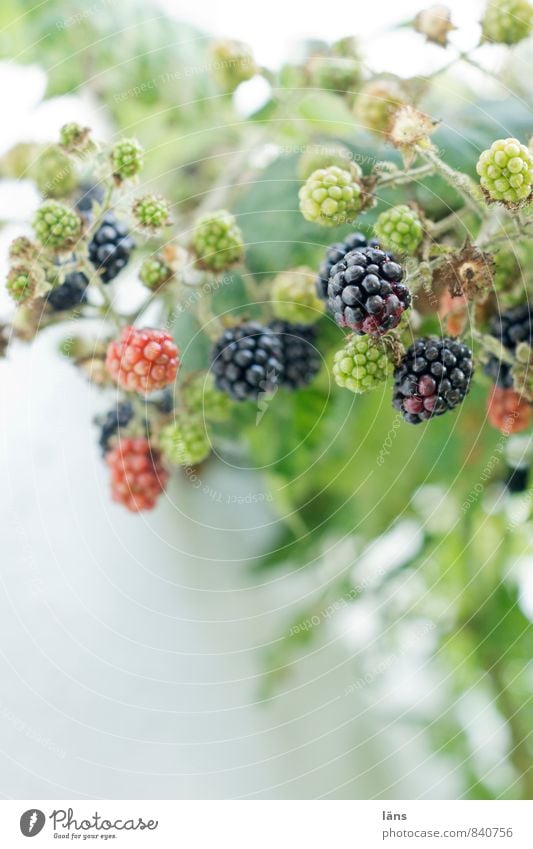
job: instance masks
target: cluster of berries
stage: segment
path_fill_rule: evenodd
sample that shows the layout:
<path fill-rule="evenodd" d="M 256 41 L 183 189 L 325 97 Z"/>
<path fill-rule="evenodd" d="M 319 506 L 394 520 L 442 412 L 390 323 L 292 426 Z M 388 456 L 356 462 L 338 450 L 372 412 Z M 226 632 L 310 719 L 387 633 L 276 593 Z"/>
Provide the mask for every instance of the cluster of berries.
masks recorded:
<path fill-rule="evenodd" d="M 411 294 L 403 281 L 404 269 L 393 255 L 381 249 L 377 241 L 368 242 L 362 233 L 355 233 L 343 242 L 330 246 L 317 278 L 317 292 L 328 299 L 328 307 L 339 327 L 349 327 L 354 333 L 334 356 L 333 373 L 337 384 L 359 394 L 376 387 L 394 373 L 393 406 L 400 411 L 408 423 L 417 424 L 454 408 L 462 401 L 468 391 L 473 370 L 472 355 L 468 347 L 454 339 L 419 338 L 399 360 L 397 340 L 387 332 L 398 326 L 402 315 L 411 304 Z M 410 231 L 408 226 L 404 233 L 418 233 L 418 228 Z M 400 220 L 393 215 L 392 222 Z"/>

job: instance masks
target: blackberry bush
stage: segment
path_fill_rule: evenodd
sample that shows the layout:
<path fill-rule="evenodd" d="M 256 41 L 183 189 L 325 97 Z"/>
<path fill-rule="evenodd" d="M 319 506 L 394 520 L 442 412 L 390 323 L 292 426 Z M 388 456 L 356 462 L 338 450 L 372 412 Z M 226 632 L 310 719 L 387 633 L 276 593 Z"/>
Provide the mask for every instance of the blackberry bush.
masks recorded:
<path fill-rule="evenodd" d="M 529 308 L 533 295 L 533 188 L 526 36 L 531 32 L 531 3 L 515 0 L 484 3 L 483 38 L 500 46 L 479 45 L 475 4 L 463 3 L 464 32 L 440 4 L 411 9 L 414 36 L 390 28 L 358 46 L 348 33 L 339 42 L 307 41 L 283 67 L 261 67 L 244 45 L 209 38 L 140 4 L 119 4 L 100 10 L 80 26 L 63 26 L 56 11 L 67 4 L 10 0 L 2 6 L 1 58 L 45 68 L 47 96 L 68 111 L 71 91 L 97 104 L 102 126 L 118 130 L 110 145 L 67 115 L 57 144 L 27 139 L 0 153 L 0 180 L 33 179 L 47 199 L 35 214 L 35 233 L 16 228 L 4 277 L 9 314 L 0 321 L 0 353 L 15 379 L 6 383 L 6 424 L 15 413 L 9 387 L 27 372 L 18 368 L 21 345 L 37 340 L 36 354 L 61 337 L 63 357 L 96 392 L 107 394 L 98 434 L 117 504 L 136 512 L 154 507 L 166 486 L 170 466 L 202 462 L 212 442 L 218 450 L 206 472 L 182 471 L 180 504 L 163 506 L 186 511 L 191 499 L 208 527 L 225 525 L 251 539 L 254 569 L 295 566 L 310 591 L 300 594 L 297 616 L 262 652 L 267 669 L 260 695 L 269 705 L 280 680 L 288 692 L 300 650 L 327 626 L 343 638 L 360 602 L 376 614 L 376 638 L 364 644 L 364 668 L 377 669 L 384 654 L 398 657 L 416 643 L 416 662 L 438 656 L 444 701 L 454 709 L 418 722 L 426 744 L 446 753 L 460 797 L 533 798 L 532 755 L 524 694 L 529 691 L 528 596 L 521 567 L 529 545 L 530 500 L 525 472 L 532 464 L 531 421 L 533 386 Z M 494 764 L 479 758 L 455 703 L 480 682 L 505 738 Z M 394 569 L 372 570 L 372 583 L 360 579 L 359 554 L 391 549 Z M 405 36 L 411 77 L 386 73 L 390 41 Z M 301 293 L 290 274 L 303 266 L 317 270 L 317 302 L 308 277 Z M 243 497 L 222 490 L 244 465 L 256 492 L 241 478 Z M 418 434 L 409 426 L 456 408 L 464 400 L 460 417 L 447 416 Z M 112 287 L 103 286 L 136 260 L 128 231 L 134 233 L 139 262 Z M 276 580 L 268 581 L 279 617 L 287 607 Z M 44 386 L 25 401 L 37 421 Z M 324 317 L 314 325 L 300 323 L 309 305 Z M 254 87 L 265 100 L 252 114 L 246 108 Z M 41 492 L 48 493 L 47 468 L 35 466 Z M 72 485 L 73 496 L 98 481 L 91 476 Z M 140 141 L 120 137 L 120 127 L 141 133 Z M 5 233 L 20 224 L 4 210 Z M 85 452 L 84 429 L 77 431 L 78 454 Z M 494 387 L 482 370 L 485 364 L 501 384 Z M 68 398 L 58 413 L 69 427 Z M 161 238 L 171 208 L 176 218 Z M 129 528 L 113 515 L 119 533 Z"/>

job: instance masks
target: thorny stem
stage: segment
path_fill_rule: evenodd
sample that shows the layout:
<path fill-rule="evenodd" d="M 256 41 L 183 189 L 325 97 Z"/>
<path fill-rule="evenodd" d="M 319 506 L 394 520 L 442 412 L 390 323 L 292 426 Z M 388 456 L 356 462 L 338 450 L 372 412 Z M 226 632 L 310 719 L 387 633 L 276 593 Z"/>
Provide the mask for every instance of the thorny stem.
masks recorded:
<path fill-rule="evenodd" d="M 459 172 L 452 168 L 440 158 L 434 149 L 417 146 L 416 150 L 420 157 L 433 164 L 435 169 L 462 197 L 471 210 L 476 213 L 479 217 L 483 217 L 486 213 L 486 209 L 483 204 L 481 194 L 478 188 L 468 176 Z"/>

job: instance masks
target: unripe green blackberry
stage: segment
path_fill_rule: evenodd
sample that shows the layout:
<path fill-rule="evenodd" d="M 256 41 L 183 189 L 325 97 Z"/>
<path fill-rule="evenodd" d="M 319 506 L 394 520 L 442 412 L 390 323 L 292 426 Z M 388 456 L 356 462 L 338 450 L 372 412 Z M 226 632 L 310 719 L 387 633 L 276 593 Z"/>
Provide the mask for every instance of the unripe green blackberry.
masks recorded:
<path fill-rule="evenodd" d="M 333 166 L 313 172 L 301 188 L 299 192 L 300 210 L 305 219 L 325 227 L 331 227 L 352 221 L 362 208 L 362 190 L 359 181 L 361 169 L 353 162 L 349 170 Z"/>
<path fill-rule="evenodd" d="M 423 235 L 422 223 L 416 212 L 407 205 L 401 204 L 386 210 L 379 215 L 374 227 L 375 236 L 384 249 L 407 254 L 414 254 L 422 241 Z"/>
<path fill-rule="evenodd" d="M 483 40 L 510 45 L 515 44 L 529 36 L 533 27 L 533 8 L 527 0 L 489 0 L 482 23 Z"/>
<path fill-rule="evenodd" d="M 60 131 L 60 146 L 69 153 L 84 153 L 95 146 L 90 137 L 90 129 L 82 126 L 74 122 L 64 124 Z"/>
<path fill-rule="evenodd" d="M 353 336 L 348 338 L 344 347 L 335 353 L 333 364 L 333 373 L 335 381 L 338 385 L 355 393 L 362 393 L 375 388 L 386 379 L 392 372 L 393 368 L 392 351 L 385 341 L 374 337 L 364 336 Z"/>
<path fill-rule="evenodd" d="M 312 56 L 307 65 L 307 69 L 311 86 L 322 89 L 345 93 L 355 92 L 358 88 L 361 80 L 361 62 L 354 57 L 330 56 L 320 56 Z"/>
<path fill-rule="evenodd" d="M 398 108 L 406 103 L 406 96 L 399 82 L 392 77 L 370 81 L 361 89 L 355 105 L 355 115 L 358 121 L 367 129 L 380 136 L 386 132 L 390 125 L 394 114 Z"/>
<path fill-rule="evenodd" d="M 271 291 L 274 315 L 278 318 L 293 324 L 313 324 L 321 318 L 325 311 L 325 302 L 319 298 L 316 289 L 314 272 L 305 265 L 279 273 L 274 280 Z"/>
<path fill-rule="evenodd" d="M 202 419 L 197 416 L 182 414 L 162 430 L 159 436 L 159 447 L 163 456 L 173 465 L 190 466 L 199 464 L 208 457 L 211 449 L 209 439 Z"/>
<path fill-rule="evenodd" d="M 25 236 L 21 236 L 14 239 L 9 246 L 9 258 L 15 262 L 23 260 L 30 262 L 36 259 L 38 255 L 38 246 L 28 238 Z"/>
<path fill-rule="evenodd" d="M 216 271 L 226 268 L 242 259 L 244 247 L 242 234 L 234 216 L 226 210 L 219 210 L 202 216 L 196 221 L 192 239 L 192 244 L 200 265 Z"/>
<path fill-rule="evenodd" d="M 6 286 L 8 292 L 11 297 L 18 305 L 30 299 L 33 295 L 35 290 L 36 282 L 35 278 L 30 269 L 20 265 L 12 268 L 9 272 L 7 277 Z"/>
<path fill-rule="evenodd" d="M 39 191 L 45 198 L 59 198 L 68 196 L 74 189 L 77 183 L 71 159 L 57 146 L 48 146 L 41 154 L 29 174 L 34 178 Z"/>
<path fill-rule="evenodd" d="M 514 138 L 496 140 L 489 148 L 481 153 L 476 168 L 483 189 L 490 200 L 497 201 L 510 206 L 525 202 L 531 196 L 533 180 L 533 158 L 527 147 Z"/>
<path fill-rule="evenodd" d="M 149 256 L 142 263 L 139 273 L 140 280 L 146 287 L 152 290 L 158 289 L 172 278 L 173 274 L 172 270 L 159 256 Z"/>
<path fill-rule="evenodd" d="M 134 178 L 140 171 L 144 164 L 144 150 L 138 141 L 133 138 L 128 139 L 122 139 L 114 144 L 111 153 L 112 166 L 114 175 L 122 180 Z"/>
<path fill-rule="evenodd" d="M 258 71 L 251 49 L 247 44 L 234 40 L 224 39 L 215 41 L 211 46 L 212 69 L 215 77 L 220 86 L 228 92 L 232 92 L 242 83 L 252 78 Z"/>
<path fill-rule="evenodd" d="M 307 147 L 300 157 L 298 164 L 298 175 L 301 180 L 306 180 L 315 170 L 327 168 L 332 165 L 345 169 L 349 166 L 353 158 L 353 155 L 349 148 L 341 144 L 331 143 L 329 144 L 318 144 Z"/>
<path fill-rule="evenodd" d="M 80 217 L 69 207 L 55 200 L 48 200 L 39 207 L 33 219 L 33 227 L 37 237 L 43 246 L 55 249 L 67 249 L 71 247 L 80 235 L 82 223 Z"/>
<path fill-rule="evenodd" d="M 229 417 L 232 405 L 231 401 L 227 394 L 217 389 L 211 371 L 191 376 L 185 383 L 182 389 L 182 396 L 183 402 L 189 411 L 194 414 L 213 422 L 225 422 Z"/>
<path fill-rule="evenodd" d="M 166 199 L 158 195 L 153 194 L 140 197 L 134 202 L 132 210 L 134 218 L 139 226 L 144 229 L 154 232 L 171 223 L 169 212 L 169 205 Z"/>

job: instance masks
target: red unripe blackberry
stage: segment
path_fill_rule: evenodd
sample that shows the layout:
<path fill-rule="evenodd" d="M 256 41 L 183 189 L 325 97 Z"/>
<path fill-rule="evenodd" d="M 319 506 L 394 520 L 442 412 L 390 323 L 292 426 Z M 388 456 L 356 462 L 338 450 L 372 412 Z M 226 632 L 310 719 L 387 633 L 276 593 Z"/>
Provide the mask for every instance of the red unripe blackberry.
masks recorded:
<path fill-rule="evenodd" d="M 110 343 L 107 351 L 106 367 L 117 384 L 127 390 L 145 394 L 161 389 L 174 382 L 179 364 L 179 352 L 170 334 L 165 331 L 156 329 L 139 329 L 129 326 L 124 328 L 119 339 Z"/>
<path fill-rule="evenodd" d="M 408 287 L 401 282 L 404 275 L 402 266 L 393 260 L 392 256 L 376 247 L 364 247 L 351 251 L 332 267 L 328 287 L 328 307 L 340 327 L 348 327 L 360 335 L 373 334 L 381 335 L 394 328 L 399 324 L 403 312 L 410 306 L 411 296 Z"/>
<path fill-rule="evenodd" d="M 106 461 L 111 471 L 111 491 L 113 500 L 123 505 L 132 512 L 136 512 L 153 509 L 159 496 L 164 489 L 168 478 L 168 474 L 161 464 L 157 453 L 153 452 L 149 442 L 145 437 L 121 439 L 115 448 L 106 454 Z"/>
<path fill-rule="evenodd" d="M 532 407 L 520 394 L 509 388 L 494 386 L 487 400 L 487 408 L 489 423 L 507 435 L 514 434 L 525 430 L 529 427 L 531 420 Z"/>
<path fill-rule="evenodd" d="M 472 353 L 467 346 L 452 338 L 433 339 L 425 337 L 418 340 L 408 348 L 400 364 L 394 371 L 393 406 L 400 411 L 407 422 L 417 424 L 430 418 L 441 415 L 461 403 L 468 391 L 473 370 Z"/>

